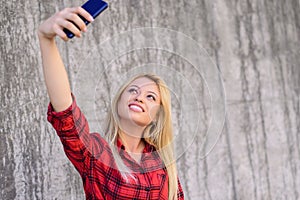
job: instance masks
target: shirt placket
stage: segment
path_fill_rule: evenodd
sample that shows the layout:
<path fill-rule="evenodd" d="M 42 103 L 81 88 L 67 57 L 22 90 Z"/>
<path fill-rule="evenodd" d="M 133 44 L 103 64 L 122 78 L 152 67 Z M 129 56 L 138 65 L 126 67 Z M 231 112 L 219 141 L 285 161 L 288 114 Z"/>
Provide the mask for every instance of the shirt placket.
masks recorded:
<path fill-rule="evenodd" d="M 144 189 L 147 195 L 147 198 L 145 199 L 151 199 L 151 189 L 152 191 L 151 179 L 147 167 L 147 162 L 145 158 L 146 154 L 144 153 L 146 153 L 145 151 L 142 155 L 141 160 L 141 167 L 143 171 L 143 173 L 142 173 L 144 177 L 145 183 L 146 181 L 146 187 L 145 185 Z M 148 151 L 147 153 L 149 153 Z"/>

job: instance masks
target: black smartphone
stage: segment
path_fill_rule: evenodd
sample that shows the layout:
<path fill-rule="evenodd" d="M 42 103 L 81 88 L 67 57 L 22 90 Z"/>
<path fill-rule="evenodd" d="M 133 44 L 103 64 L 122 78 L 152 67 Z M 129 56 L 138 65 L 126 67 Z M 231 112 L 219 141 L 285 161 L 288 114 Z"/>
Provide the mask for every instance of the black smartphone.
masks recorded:
<path fill-rule="evenodd" d="M 84 3 L 81 7 L 85 9 L 94 19 L 102 12 L 108 7 L 108 5 L 105 1 L 99 0 L 88 0 L 88 1 Z M 65 28 L 63 29 L 66 34 L 68 38 L 73 38 L 74 36 L 74 34 L 70 31 L 67 29 Z M 89 23 L 90 22 L 86 20 L 86 19 L 79 15 L 79 16 L 84 22 L 87 26 Z M 80 28 L 75 25 L 78 29 Z"/>

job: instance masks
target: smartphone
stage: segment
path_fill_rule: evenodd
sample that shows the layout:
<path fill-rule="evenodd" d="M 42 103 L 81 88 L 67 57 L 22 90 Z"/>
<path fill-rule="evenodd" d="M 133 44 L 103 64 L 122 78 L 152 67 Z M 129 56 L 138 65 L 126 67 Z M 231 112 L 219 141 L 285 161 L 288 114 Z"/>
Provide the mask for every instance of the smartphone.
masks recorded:
<path fill-rule="evenodd" d="M 80 7 L 84 8 L 95 20 L 96 17 L 108 7 L 108 5 L 105 1 L 99 0 L 89 0 Z M 68 38 L 73 38 L 74 36 L 74 34 L 70 31 L 67 29 L 65 28 L 63 29 L 66 34 Z M 80 15 L 79 16 L 84 22 L 87 26 L 89 23 L 89 21 L 88 21 Z M 75 26 L 79 29 L 79 28 L 76 24 Z"/>

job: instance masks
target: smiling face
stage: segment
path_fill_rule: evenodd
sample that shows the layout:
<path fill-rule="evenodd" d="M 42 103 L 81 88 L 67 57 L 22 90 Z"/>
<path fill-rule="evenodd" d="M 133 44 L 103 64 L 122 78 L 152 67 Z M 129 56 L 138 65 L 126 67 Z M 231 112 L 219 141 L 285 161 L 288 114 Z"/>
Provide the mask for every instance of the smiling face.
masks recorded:
<path fill-rule="evenodd" d="M 150 79 L 145 77 L 140 77 L 131 82 L 125 89 L 121 95 L 117 105 L 118 111 L 118 115 L 120 119 L 121 127 L 139 126 L 144 128 L 148 125 L 155 120 L 158 111 L 160 107 L 161 102 L 159 89 L 156 83 Z"/>

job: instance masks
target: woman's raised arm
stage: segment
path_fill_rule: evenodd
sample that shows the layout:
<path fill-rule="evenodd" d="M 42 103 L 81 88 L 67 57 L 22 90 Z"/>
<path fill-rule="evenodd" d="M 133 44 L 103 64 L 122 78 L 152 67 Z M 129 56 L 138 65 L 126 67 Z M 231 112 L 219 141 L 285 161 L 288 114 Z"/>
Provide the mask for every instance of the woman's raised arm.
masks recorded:
<path fill-rule="evenodd" d="M 73 8 L 67 8 L 55 14 L 42 23 L 38 29 L 38 33 L 42 58 L 43 70 L 48 94 L 52 105 L 54 110 L 58 112 L 64 110 L 70 106 L 72 102 L 71 91 L 69 82 L 67 74 L 65 68 L 55 41 L 55 37 L 58 36 L 65 41 L 69 40 L 63 30 L 65 28 L 73 32 L 76 37 L 81 37 L 81 31 L 86 31 L 86 25 L 78 15 L 79 14 L 89 21 L 94 21 L 91 15 L 81 7 L 75 7 Z M 76 25 L 72 24 L 73 21 Z M 77 25 L 79 29 L 76 27 Z"/>

